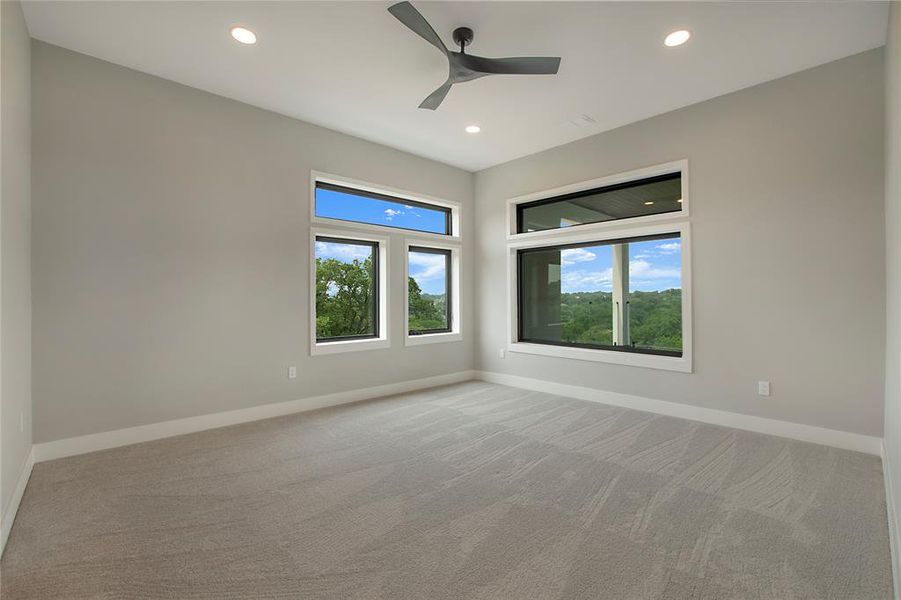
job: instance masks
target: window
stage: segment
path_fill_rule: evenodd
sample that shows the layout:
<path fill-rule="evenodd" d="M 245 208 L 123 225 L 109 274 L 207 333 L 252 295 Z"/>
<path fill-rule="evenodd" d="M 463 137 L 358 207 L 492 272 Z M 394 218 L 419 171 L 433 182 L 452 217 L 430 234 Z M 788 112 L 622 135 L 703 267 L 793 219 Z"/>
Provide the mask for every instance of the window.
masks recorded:
<path fill-rule="evenodd" d="M 357 240 L 323 236 L 315 236 L 315 343 L 321 343 L 380 338 L 380 311 L 379 304 L 380 268 L 379 243 L 375 241 Z"/>
<path fill-rule="evenodd" d="M 452 255 L 451 250 L 410 246 L 408 252 L 408 335 L 419 335 L 452 331 Z"/>
<path fill-rule="evenodd" d="M 395 315 L 404 317 L 404 346 L 462 341 L 460 310 L 461 205 L 454 201 L 431 197 L 338 176 L 312 171 L 310 181 L 310 314 L 310 355 L 389 348 L 392 331 L 401 332 L 390 324 Z M 402 273 L 390 275 L 389 267 L 399 265 L 403 264 Z M 394 252 L 389 247 L 397 242 L 402 230 L 405 238 Z"/>
<path fill-rule="evenodd" d="M 684 159 L 520 196 L 507 200 L 508 308 L 507 351 L 692 373 L 692 322 L 688 163 Z"/>
<path fill-rule="evenodd" d="M 453 213 L 451 208 L 343 186 L 316 180 L 315 187 L 314 213 L 316 217 L 423 232 L 451 236 L 453 227 Z"/>
<path fill-rule="evenodd" d="M 517 251 L 519 328 L 517 341 L 554 345 L 681 357 L 683 352 L 682 295 L 682 250 L 680 233 L 658 235 L 522 249 Z"/>
<path fill-rule="evenodd" d="M 516 233 L 524 233 L 557 229 L 581 225 L 677 212 L 682 211 L 682 172 L 652 176 L 641 180 L 597 187 L 516 205 Z"/>

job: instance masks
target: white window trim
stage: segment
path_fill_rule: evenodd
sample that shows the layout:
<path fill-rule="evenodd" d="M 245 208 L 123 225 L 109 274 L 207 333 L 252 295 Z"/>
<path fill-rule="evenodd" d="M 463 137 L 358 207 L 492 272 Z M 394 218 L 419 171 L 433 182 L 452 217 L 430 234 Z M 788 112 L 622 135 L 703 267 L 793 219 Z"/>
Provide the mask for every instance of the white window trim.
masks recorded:
<path fill-rule="evenodd" d="M 692 289 L 690 224 L 685 218 L 688 212 L 680 212 L 678 222 L 671 217 L 665 223 L 650 216 L 561 229 L 508 236 L 507 253 L 507 293 L 508 313 L 507 348 L 509 352 L 531 354 L 689 373 L 693 371 L 692 332 Z M 588 242 L 601 242 L 609 240 L 656 235 L 679 232 L 681 238 L 682 298 L 682 357 L 675 357 L 600 349 L 570 347 L 522 342 L 518 341 L 517 253 L 519 249 Z M 567 187 L 522 197 L 522 202 L 575 191 Z M 687 166 L 682 170 L 683 192 L 683 211 L 687 211 Z M 637 178 L 650 176 L 647 169 L 632 172 Z M 507 205 L 512 208 L 512 228 L 516 226 L 515 202 Z M 655 173 L 674 172 L 671 168 L 667 171 L 658 171 Z M 619 182 L 630 179 L 617 177 Z"/>
<path fill-rule="evenodd" d="M 687 219 L 690 215 L 688 159 L 683 159 L 581 182 L 527 194 L 512 198 L 507 201 L 507 241 L 540 238 L 546 240 L 565 236 L 573 231 L 604 231 L 614 227 L 631 227 L 648 223 L 669 222 Z M 654 215 L 640 216 L 564 228 L 523 233 L 517 233 L 517 209 L 518 205 L 534 201 L 568 194 L 673 173 L 681 173 L 682 207 L 680 211 Z"/>
<path fill-rule="evenodd" d="M 462 254 L 462 247 L 458 244 L 435 242 L 424 242 L 420 240 L 406 239 L 404 246 L 404 340 L 405 346 L 415 346 L 438 343 L 458 342 L 463 340 L 462 321 L 462 280 L 461 276 Z M 450 250 L 451 254 L 451 331 L 447 332 L 417 335 L 409 335 L 409 254 L 411 246 Z"/>
<path fill-rule="evenodd" d="M 385 237 L 357 232 L 352 230 L 311 227 L 310 232 L 310 350 L 311 356 L 388 348 L 390 347 L 389 262 L 389 239 Z M 316 342 L 316 261 L 315 244 L 317 236 L 331 237 L 378 243 L 379 277 L 378 285 L 379 301 L 379 337 L 375 338 L 325 342 Z"/>
<path fill-rule="evenodd" d="M 436 197 L 323 172 L 311 170 L 310 183 L 310 222 L 315 225 L 339 227 L 364 231 L 373 231 L 386 234 L 393 233 L 438 242 L 443 240 L 460 241 L 462 233 L 461 203 Z M 327 183 L 390 196 L 403 200 L 409 200 L 425 204 L 430 204 L 451 210 L 451 219 L 452 235 L 424 232 L 376 224 L 360 223 L 316 216 L 316 182 Z"/>

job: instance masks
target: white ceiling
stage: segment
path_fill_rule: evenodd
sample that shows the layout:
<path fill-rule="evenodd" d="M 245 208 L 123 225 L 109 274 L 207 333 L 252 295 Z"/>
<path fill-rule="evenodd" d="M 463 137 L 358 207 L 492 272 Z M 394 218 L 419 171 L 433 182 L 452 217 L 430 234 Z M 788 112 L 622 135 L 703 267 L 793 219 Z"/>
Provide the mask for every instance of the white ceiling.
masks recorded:
<path fill-rule="evenodd" d="M 563 57 L 558 76 L 494 76 L 455 86 L 436 112 L 417 109 L 419 102 L 447 78 L 446 60 L 436 49 L 404 27 L 385 10 L 391 2 L 26 2 L 25 12 L 31 35 L 37 39 L 473 171 L 882 45 L 886 36 L 887 2 L 745 2 L 695 3 L 663 2 L 417 2 L 413 2 L 451 48 L 451 30 L 464 24 L 476 30 L 470 53 L 488 56 L 555 55 Z M 258 33 L 258 45 L 248 47 L 234 42 L 227 33 L 231 24 L 243 24 Z M 691 29 L 694 37 L 683 47 L 665 48 L 661 42 L 666 33 L 679 28 Z M 466 124 L 480 124 L 483 133 L 472 135 L 462 131 Z M 577 127 L 570 122 L 588 114 L 595 122 Z"/>

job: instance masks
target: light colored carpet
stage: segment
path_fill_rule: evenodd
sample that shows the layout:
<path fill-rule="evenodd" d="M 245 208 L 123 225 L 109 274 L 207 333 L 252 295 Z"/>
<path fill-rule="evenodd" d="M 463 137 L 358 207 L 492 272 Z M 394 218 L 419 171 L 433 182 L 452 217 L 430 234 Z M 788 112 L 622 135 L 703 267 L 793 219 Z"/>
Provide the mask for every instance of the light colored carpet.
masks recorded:
<path fill-rule="evenodd" d="M 2 600 L 32 599 L 408 599 L 805 598 L 888 599 L 892 591 L 881 466 L 877 457 L 495 385 L 472 382 L 384 399 L 190 435 L 36 465 L 2 562 Z"/>

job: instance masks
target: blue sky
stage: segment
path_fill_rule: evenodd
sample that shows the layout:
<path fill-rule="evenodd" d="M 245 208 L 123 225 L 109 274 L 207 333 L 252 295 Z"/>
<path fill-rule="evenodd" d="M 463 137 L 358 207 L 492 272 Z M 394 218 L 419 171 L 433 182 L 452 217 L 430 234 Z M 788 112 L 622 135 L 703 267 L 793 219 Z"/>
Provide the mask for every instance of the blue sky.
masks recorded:
<path fill-rule="evenodd" d="M 367 245 L 360 245 L 317 241 L 315 245 L 316 258 L 328 259 L 333 258 L 345 263 L 349 263 L 355 260 L 363 261 L 372 255 L 372 247 Z"/>
<path fill-rule="evenodd" d="M 409 256 L 409 273 L 417 282 L 423 292 L 431 294 L 445 294 L 446 280 L 446 261 L 445 256 L 436 254 L 411 252 Z M 315 258 L 329 259 L 330 258 L 349 263 L 355 260 L 363 261 L 371 255 L 371 247 L 365 246 L 318 241 L 315 245 Z"/>
<path fill-rule="evenodd" d="M 446 290 L 446 256 L 437 254 L 414 252 L 409 253 L 409 273 L 416 281 L 422 291 L 429 294 L 444 294 Z"/>
<path fill-rule="evenodd" d="M 630 291 L 658 291 L 681 287 L 681 243 L 679 239 L 666 239 L 630 243 Z M 607 245 L 566 249 L 562 253 L 562 289 L 563 293 L 597 291 L 612 291 L 612 246 Z"/>
<path fill-rule="evenodd" d="M 399 202 L 392 202 L 365 197 L 319 188 L 316 192 L 316 216 L 403 228 L 445 234 L 445 212 L 407 205 Z"/>

